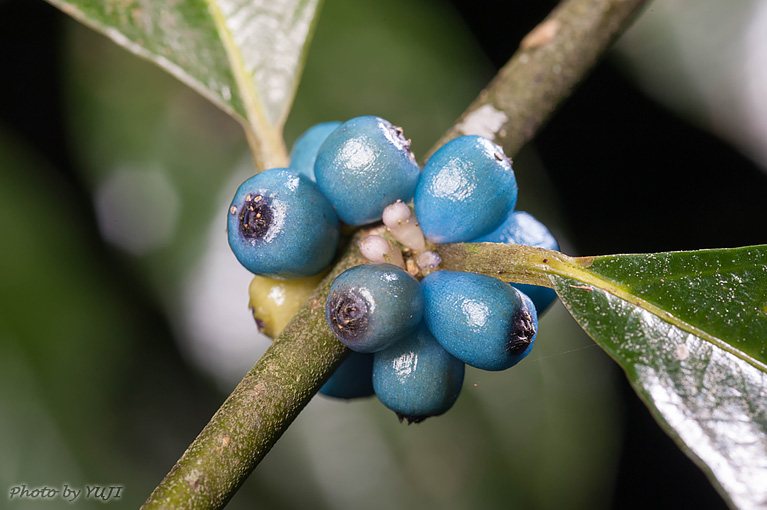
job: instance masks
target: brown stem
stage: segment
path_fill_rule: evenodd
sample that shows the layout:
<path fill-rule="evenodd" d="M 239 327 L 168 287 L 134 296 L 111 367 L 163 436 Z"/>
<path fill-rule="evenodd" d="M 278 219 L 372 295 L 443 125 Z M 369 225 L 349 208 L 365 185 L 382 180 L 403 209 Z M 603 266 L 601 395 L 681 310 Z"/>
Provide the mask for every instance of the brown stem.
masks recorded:
<path fill-rule="evenodd" d="M 235 389 L 141 508 L 147 509 L 168 508 L 201 509 L 222 508 L 344 358 L 348 351 L 334 336 L 326 325 L 324 307 L 330 285 L 339 273 L 364 261 L 357 247 L 359 239 L 370 231 L 361 231 L 352 240 L 343 256 L 315 290 L 305 304 Z"/>
<path fill-rule="evenodd" d="M 618 36 L 626 29 L 647 0 L 568 0 L 560 3 L 545 20 L 530 32 L 522 41 L 519 49 L 435 146 L 432 152 L 451 139 L 466 134 L 481 134 L 502 146 L 507 154 L 514 155 L 536 134 L 561 103 L 567 98 Z"/>

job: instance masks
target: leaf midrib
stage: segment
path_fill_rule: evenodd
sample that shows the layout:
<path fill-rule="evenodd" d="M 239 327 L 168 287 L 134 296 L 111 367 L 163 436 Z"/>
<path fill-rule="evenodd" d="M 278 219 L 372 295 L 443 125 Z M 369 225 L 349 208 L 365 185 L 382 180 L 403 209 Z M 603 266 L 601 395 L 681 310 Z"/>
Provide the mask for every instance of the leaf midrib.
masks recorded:
<path fill-rule="evenodd" d="M 629 291 L 625 288 L 584 269 L 576 262 L 578 260 L 556 252 L 551 252 L 550 261 L 548 265 L 552 270 L 547 273 L 580 281 L 611 294 L 622 300 L 646 310 L 659 318 L 724 350 L 750 364 L 763 372 L 767 372 L 767 364 L 762 362 L 735 348 L 728 343 L 703 330 L 692 325 L 663 309 Z"/>
<path fill-rule="evenodd" d="M 275 126 L 269 123 L 259 100 L 259 95 L 254 80 L 248 75 L 243 57 L 239 47 L 234 41 L 232 34 L 227 25 L 225 17 L 216 0 L 206 0 L 217 30 L 224 46 L 237 87 L 244 106 L 246 117 L 245 131 L 257 162 L 262 166 L 259 170 L 274 166 L 286 166 L 287 161 L 280 161 L 286 158 L 281 132 L 282 125 Z M 263 142 L 267 145 L 260 143 L 255 133 L 260 133 L 264 138 Z M 276 158 L 276 163 L 270 160 Z"/>

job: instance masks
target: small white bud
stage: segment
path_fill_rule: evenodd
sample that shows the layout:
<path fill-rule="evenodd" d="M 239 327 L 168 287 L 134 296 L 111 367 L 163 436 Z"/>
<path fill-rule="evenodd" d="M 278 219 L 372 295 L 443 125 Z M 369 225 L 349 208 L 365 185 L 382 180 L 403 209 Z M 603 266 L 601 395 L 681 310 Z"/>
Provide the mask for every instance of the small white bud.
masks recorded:
<path fill-rule="evenodd" d="M 393 249 L 389 242 L 381 236 L 375 235 L 370 235 L 360 241 L 359 246 L 362 255 L 373 262 L 385 262 L 396 265 L 404 269 L 405 265 L 401 252 L 397 249 Z"/>
<path fill-rule="evenodd" d="M 416 262 L 419 268 L 423 270 L 432 269 L 436 268 L 441 262 L 441 258 L 436 252 L 432 251 L 424 251 L 426 252 L 419 253 L 416 258 Z"/>
<path fill-rule="evenodd" d="M 394 238 L 405 246 L 417 252 L 425 249 L 425 242 L 423 234 L 414 215 L 413 216 L 410 209 L 404 202 L 398 201 L 384 208 L 383 215 L 383 222 L 391 233 Z"/>

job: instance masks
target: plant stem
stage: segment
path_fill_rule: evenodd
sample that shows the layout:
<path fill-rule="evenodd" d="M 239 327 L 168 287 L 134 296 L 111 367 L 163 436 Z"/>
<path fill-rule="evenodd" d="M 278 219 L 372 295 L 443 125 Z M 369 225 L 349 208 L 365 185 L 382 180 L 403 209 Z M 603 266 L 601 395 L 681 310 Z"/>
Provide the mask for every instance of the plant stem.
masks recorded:
<path fill-rule="evenodd" d="M 222 508 L 346 355 L 347 351 L 332 335 L 325 323 L 324 304 L 330 284 L 335 277 L 346 269 L 363 262 L 356 241 L 371 230 L 356 235 L 337 264 L 285 329 L 232 393 L 142 507 L 147 510 L 161 508 L 205 509 Z M 453 137 L 482 130 L 484 135 L 500 143 L 509 154 L 516 153 L 534 134 L 628 24 L 646 0 L 566 0 L 554 10 L 536 36 L 532 36 L 501 71 L 436 147 Z M 535 267 L 527 266 L 521 253 L 519 264 L 511 269 L 533 282 L 546 283 Z"/>
<path fill-rule="evenodd" d="M 354 236 L 343 256 L 315 290 L 305 304 L 235 389 L 142 507 L 146 509 L 167 508 L 201 509 L 222 508 L 299 413 L 349 352 L 335 337 L 325 323 L 325 301 L 331 282 L 344 270 L 365 262 L 357 247 L 359 240 L 371 231 L 366 229 Z"/>
<path fill-rule="evenodd" d="M 514 155 L 536 134 L 558 107 L 572 92 L 618 36 L 626 29 L 647 0 L 568 0 L 562 2 L 523 40 L 519 49 L 431 151 L 435 150 L 451 139 L 466 134 L 482 135 L 502 146 L 507 154 Z"/>

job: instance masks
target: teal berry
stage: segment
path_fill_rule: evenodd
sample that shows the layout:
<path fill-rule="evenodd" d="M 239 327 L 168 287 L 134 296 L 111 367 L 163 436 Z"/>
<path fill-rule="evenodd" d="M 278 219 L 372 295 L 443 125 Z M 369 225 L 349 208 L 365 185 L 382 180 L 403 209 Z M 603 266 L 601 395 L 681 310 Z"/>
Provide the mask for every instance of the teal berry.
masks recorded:
<path fill-rule="evenodd" d="M 404 138 L 402 130 L 381 118 L 373 116 L 364 116 L 351 119 L 332 132 L 321 146 L 316 159 L 314 170 L 317 183 L 320 189 L 335 207 L 340 219 L 350 225 L 359 226 L 380 220 L 385 207 L 399 200 L 406 202 L 412 199 L 419 176 L 420 169 L 410 148 L 410 141 Z"/>
<path fill-rule="evenodd" d="M 237 190 L 229 210 L 227 227 L 229 244 L 238 261 L 247 269 L 255 274 L 275 279 L 293 279 L 307 277 L 318 273 L 328 266 L 335 254 L 339 236 L 339 225 L 337 216 L 331 205 L 320 192 L 314 183 L 294 169 L 274 168 L 260 173 L 246 180 Z"/>
<path fill-rule="evenodd" d="M 531 351 L 537 331 L 537 313 L 531 300 L 518 290 L 495 278 L 479 274 L 447 271 L 436 271 L 422 280 L 425 303 L 424 320 L 434 336 L 446 351 L 467 364 L 481 369 L 495 371 L 507 369 L 521 361 Z"/>
<path fill-rule="evenodd" d="M 341 342 L 353 351 L 367 353 L 379 351 L 389 346 L 401 336 L 417 326 L 422 321 L 424 304 L 423 297 L 419 282 L 408 273 L 396 266 L 386 263 L 370 263 L 353 267 L 340 274 L 331 285 L 326 303 L 326 319 L 333 332 Z"/>
<path fill-rule="evenodd" d="M 372 379 L 373 355 L 353 352 L 350 352 L 347 357 L 319 390 L 320 393 L 327 396 L 342 399 L 350 399 L 367 397 L 374 394 Z"/>
<path fill-rule="evenodd" d="M 550 250 L 559 250 L 558 242 L 544 224 L 528 213 L 523 211 L 512 211 L 498 228 L 492 232 L 473 241 L 474 242 L 489 242 L 511 244 L 517 244 L 542 248 Z M 552 289 L 546 287 L 526 284 L 512 283 L 512 285 L 530 297 L 539 313 L 543 313 L 551 304 L 556 297 L 556 292 Z"/>
<path fill-rule="evenodd" d="M 502 149 L 489 140 L 480 136 L 461 136 L 450 141 L 435 152 L 424 166 L 423 171 L 415 192 L 414 207 L 422 230 L 427 239 L 436 243 L 466 242 L 491 232 L 499 226 L 516 204 L 518 191 L 515 177 L 510 161 L 504 154 Z"/>
<path fill-rule="evenodd" d="M 376 394 L 382 403 L 397 414 L 400 420 L 406 419 L 409 423 L 418 423 L 429 417 L 443 414 L 453 405 L 460 393 L 464 377 L 465 365 L 441 347 L 423 323 L 419 328 L 384 350 L 374 354 L 373 375 L 373 386 Z"/>
<path fill-rule="evenodd" d="M 290 167 L 309 177 L 313 181 L 315 181 L 314 166 L 317 154 L 321 145 L 326 139 L 342 122 L 333 121 L 331 122 L 320 123 L 311 127 L 306 131 L 295 141 L 290 154 Z"/>

